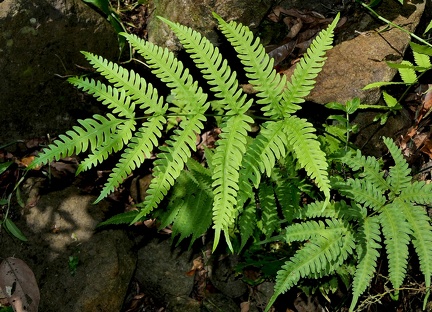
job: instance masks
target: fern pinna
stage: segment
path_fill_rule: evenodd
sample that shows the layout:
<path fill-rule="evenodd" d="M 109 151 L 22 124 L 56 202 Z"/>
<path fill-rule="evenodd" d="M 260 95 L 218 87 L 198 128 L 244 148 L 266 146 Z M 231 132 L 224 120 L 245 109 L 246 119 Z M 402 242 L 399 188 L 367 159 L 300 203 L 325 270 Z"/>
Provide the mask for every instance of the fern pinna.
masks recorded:
<path fill-rule="evenodd" d="M 130 34 L 123 34 L 130 44 L 145 60 L 152 73 L 170 88 L 171 96 L 170 103 L 159 94 L 157 89 L 137 73 L 88 52 L 83 52 L 84 56 L 104 78 L 106 82 L 80 77 L 69 78 L 69 82 L 92 95 L 113 111 L 105 117 L 96 115 L 91 118 L 79 121 L 81 127 L 77 126 L 44 149 L 33 162 L 32 166 L 42 165 L 59 158 L 88 151 L 89 155 L 80 164 L 78 172 L 89 169 L 105 160 L 109 154 L 123 150 L 119 161 L 113 170 L 96 202 L 101 200 L 115 190 L 130 173 L 152 155 L 156 154 L 158 158 L 154 161 L 153 178 L 144 201 L 137 205 L 139 209 L 134 215 L 129 212 L 127 219 L 117 218 L 114 222 L 126 221 L 135 222 L 142 219 L 158 206 L 181 175 L 196 146 L 196 134 L 200 134 L 207 119 L 206 114 L 210 109 L 222 116 L 219 126 L 221 131 L 217 145 L 208 163 L 211 178 L 213 227 L 215 231 L 214 248 L 219 244 L 221 233 L 232 251 L 231 237 L 237 218 L 242 214 L 244 203 L 253 197 L 250 187 L 245 184 L 259 185 L 261 174 L 271 175 L 277 161 L 284 159 L 290 151 L 328 199 L 330 187 L 325 154 L 321 150 L 312 125 L 304 120 L 292 115 L 313 87 L 315 77 L 324 64 L 326 50 L 331 48 L 333 34 L 338 18 L 315 39 L 304 58 L 297 66 L 290 83 L 273 69 L 273 61 L 265 52 L 264 48 L 248 28 L 235 22 L 227 23 L 214 13 L 222 32 L 237 51 L 250 83 L 257 91 L 257 100 L 249 99 L 239 86 L 236 75 L 216 47 L 200 34 L 187 27 L 163 19 L 175 33 L 211 88 L 215 100 L 209 101 L 209 97 L 192 77 L 181 61 L 171 52 Z M 251 106 L 258 104 L 267 120 L 257 138 L 248 140 L 248 133 L 254 120 L 247 113 Z M 168 118 L 177 118 L 180 122 L 166 142 L 161 142 Z M 191 223 L 200 221 L 192 218 Z"/>
<path fill-rule="evenodd" d="M 293 216 L 294 222 L 285 229 L 283 237 L 286 242 L 307 241 L 302 247 L 282 268 L 278 273 L 274 294 L 267 308 L 269 308 L 277 296 L 291 288 L 302 278 L 316 278 L 335 273 L 349 256 L 354 256 L 356 267 L 352 284 L 353 298 L 349 309 L 353 311 L 360 297 L 368 286 L 375 272 L 383 241 L 387 255 L 389 268 L 389 277 L 396 295 L 405 278 L 409 256 L 408 245 L 411 241 L 420 261 L 420 270 L 424 274 L 426 290 L 425 305 L 427 301 L 431 284 L 432 264 L 432 229 L 428 215 L 423 205 L 432 203 L 432 185 L 417 181 L 411 183 L 410 170 L 401 153 L 391 139 L 384 138 L 384 142 L 388 148 L 395 164 L 389 169 L 387 177 L 378 160 L 372 157 L 362 156 L 360 152 L 350 153 L 339 159 L 357 173 L 355 177 L 336 183 L 335 188 L 348 198 L 349 204 L 344 201 L 332 202 L 322 211 L 320 202 L 312 203 L 294 212 Z"/>

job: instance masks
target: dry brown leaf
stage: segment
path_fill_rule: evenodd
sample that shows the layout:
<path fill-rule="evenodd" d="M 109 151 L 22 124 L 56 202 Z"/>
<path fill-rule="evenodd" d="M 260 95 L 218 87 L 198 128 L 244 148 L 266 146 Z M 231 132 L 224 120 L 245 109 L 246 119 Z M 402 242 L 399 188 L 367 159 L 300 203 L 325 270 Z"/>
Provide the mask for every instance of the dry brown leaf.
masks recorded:
<path fill-rule="evenodd" d="M 33 271 L 29 268 L 25 262 L 17 258 L 9 257 L 2 261 L 0 265 L 0 287 L 3 293 L 7 298 L 10 304 L 13 308 L 15 312 L 37 312 L 40 299 L 40 293 Z"/>
<path fill-rule="evenodd" d="M 423 144 L 422 149 L 421 147 L 420 151 L 429 156 L 430 159 L 432 159 L 432 141 L 428 139 L 424 141 Z"/>
<path fill-rule="evenodd" d="M 186 275 L 191 276 L 193 276 L 197 270 L 203 270 L 204 268 L 203 260 L 202 257 L 198 257 L 193 260 L 193 264 L 191 270 L 186 273 Z"/>
<path fill-rule="evenodd" d="M 274 59 L 274 66 L 278 65 L 281 62 L 287 58 L 292 52 L 296 46 L 297 41 L 291 41 L 286 44 L 280 46 L 274 49 L 268 53 L 269 56 Z"/>
<path fill-rule="evenodd" d="M 288 39 L 292 39 L 296 37 L 299 33 L 303 26 L 301 19 L 297 18 L 296 22 L 291 26 L 288 35 L 285 37 Z M 285 22 L 285 19 L 284 20 Z"/>
<path fill-rule="evenodd" d="M 408 142 L 410 142 L 413 137 L 417 134 L 417 126 L 416 126 L 408 129 L 407 133 L 401 138 L 400 147 L 403 151 L 404 150 L 408 148 Z"/>
<path fill-rule="evenodd" d="M 250 308 L 250 301 L 245 301 L 247 302 L 242 302 L 240 305 L 241 308 L 240 312 L 249 312 Z"/>

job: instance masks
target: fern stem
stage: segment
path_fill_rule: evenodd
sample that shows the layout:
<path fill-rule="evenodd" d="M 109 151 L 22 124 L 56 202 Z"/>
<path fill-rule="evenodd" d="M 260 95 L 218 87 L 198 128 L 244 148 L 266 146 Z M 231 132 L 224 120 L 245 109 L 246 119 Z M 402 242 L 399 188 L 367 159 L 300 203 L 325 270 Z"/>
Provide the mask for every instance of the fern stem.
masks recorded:
<path fill-rule="evenodd" d="M 392 26 L 398 29 L 416 39 L 422 43 L 430 47 L 432 47 L 432 44 L 429 43 L 425 40 L 415 34 L 404 28 L 388 20 L 380 15 L 369 6 L 363 2 L 361 1 L 359 1 L 362 6 L 368 10 L 376 17 L 387 24 Z"/>

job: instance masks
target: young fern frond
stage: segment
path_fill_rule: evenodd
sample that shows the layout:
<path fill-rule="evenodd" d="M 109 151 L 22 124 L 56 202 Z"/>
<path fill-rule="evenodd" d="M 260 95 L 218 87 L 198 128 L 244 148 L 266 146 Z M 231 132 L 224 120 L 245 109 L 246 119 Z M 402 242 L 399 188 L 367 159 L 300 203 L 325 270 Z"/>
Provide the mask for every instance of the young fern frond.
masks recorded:
<path fill-rule="evenodd" d="M 273 187 L 269 182 L 265 184 L 261 184 L 258 191 L 258 195 L 260 203 L 261 211 L 262 231 L 264 235 L 265 235 L 267 239 L 276 231 L 279 226 L 279 220 L 276 202 Z"/>
<path fill-rule="evenodd" d="M 391 187 L 392 191 L 395 195 L 399 195 L 401 191 L 411 186 L 411 179 L 410 175 L 411 171 L 408 166 L 408 163 L 404 160 L 402 155 L 399 149 L 396 145 L 392 140 L 388 138 L 383 138 L 384 142 L 388 149 L 395 163 L 394 167 L 390 167 L 389 174 L 387 179 L 388 183 Z"/>

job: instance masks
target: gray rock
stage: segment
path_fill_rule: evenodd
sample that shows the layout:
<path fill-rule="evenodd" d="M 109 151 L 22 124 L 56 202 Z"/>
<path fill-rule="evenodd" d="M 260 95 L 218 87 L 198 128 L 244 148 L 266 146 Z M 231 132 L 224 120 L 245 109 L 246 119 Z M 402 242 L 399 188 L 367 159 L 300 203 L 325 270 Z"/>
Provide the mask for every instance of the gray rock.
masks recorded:
<path fill-rule="evenodd" d="M 169 240 L 163 240 L 153 239 L 138 250 L 138 259 L 135 277 L 144 288 L 144 292 L 149 294 L 156 299 L 165 303 L 169 306 L 178 304 L 179 300 L 183 302 L 187 300 L 193 288 L 194 281 L 194 277 L 185 274 L 191 270 L 194 256 L 192 251 L 183 252 L 181 248 L 172 248 Z"/>
<path fill-rule="evenodd" d="M 216 26 L 216 22 L 211 13 L 215 12 L 227 21 L 235 20 L 248 26 L 252 29 L 258 26 L 265 14 L 276 1 L 248 0 L 154 0 L 150 9 L 153 13 L 149 18 L 147 30 L 149 35 L 149 41 L 172 50 L 179 50 L 180 46 L 177 39 L 167 26 L 156 17 L 161 16 L 175 22 L 188 26 L 197 31 L 214 43 L 218 40 L 217 34 L 214 30 Z"/>
<path fill-rule="evenodd" d="M 239 278 L 236 275 L 235 267 L 238 265 L 238 257 L 234 255 L 230 255 L 219 261 L 215 261 L 213 265 L 213 269 L 211 277 L 211 281 L 214 286 L 226 296 L 230 298 L 237 298 L 242 296 L 246 293 L 248 289 L 246 284 Z"/>
<path fill-rule="evenodd" d="M 98 105 L 92 105 L 63 78 L 69 75 L 75 75 L 83 73 L 75 65 L 90 67 L 81 54 L 81 50 L 93 52 L 114 61 L 118 53 L 118 45 L 116 35 L 109 24 L 98 14 L 80 0 L 6 0 L 0 3 L 0 112 L 0 123 L 2 127 L 0 134 L 0 142 L 7 143 L 16 140 L 63 133 L 77 123 L 75 119 L 87 117 L 100 109 Z"/>
<path fill-rule="evenodd" d="M 236 312 L 240 311 L 240 307 L 230 298 L 220 293 L 214 293 L 216 294 L 212 294 L 205 297 L 203 303 L 203 311 L 206 312 L 216 312 L 220 311 L 229 312 Z"/>

